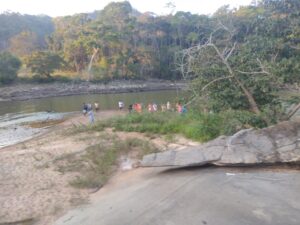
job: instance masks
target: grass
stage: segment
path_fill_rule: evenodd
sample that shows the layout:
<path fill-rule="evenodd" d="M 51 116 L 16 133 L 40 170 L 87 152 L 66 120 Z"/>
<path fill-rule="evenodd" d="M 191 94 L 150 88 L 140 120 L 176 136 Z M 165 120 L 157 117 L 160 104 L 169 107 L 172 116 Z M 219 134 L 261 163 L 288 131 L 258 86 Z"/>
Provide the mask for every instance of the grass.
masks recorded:
<path fill-rule="evenodd" d="M 95 124 L 88 125 L 82 124 L 78 124 L 80 125 L 73 124 L 73 127 L 70 129 L 65 133 L 67 136 L 70 135 L 74 135 L 79 133 L 88 132 L 93 132 L 97 131 L 99 132 L 104 131 L 105 126 L 106 127 L 108 127 L 103 124 L 104 122 L 102 122 L 102 121 Z"/>
<path fill-rule="evenodd" d="M 57 165 L 57 170 L 62 173 L 73 172 L 78 173 L 77 177 L 69 182 L 71 186 L 78 188 L 99 188 L 103 186 L 118 167 L 118 159 L 123 155 L 127 155 L 132 152 L 136 153 L 135 155 L 139 158 L 146 154 L 152 153 L 158 150 L 147 141 L 136 138 L 128 138 L 124 140 L 119 139 L 116 135 L 111 135 L 107 133 L 102 133 L 99 137 L 100 142 L 85 149 L 85 151 L 77 154 L 72 153 L 63 155 L 52 162 Z"/>
<path fill-rule="evenodd" d="M 150 134 L 161 134 L 169 136 L 177 133 L 182 134 L 188 138 L 200 141 L 206 141 L 211 139 L 219 135 L 218 123 L 220 119 L 214 115 L 202 115 L 197 117 L 193 114 L 187 115 L 180 115 L 176 113 L 169 112 L 167 113 L 146 113 L 142 114 L 132 113 L 125 117 L 116 118 L 99 125 L 102 127 L 113 127 L 116 131 L 138 132 Z"/>
<path fill-rule="evenodd" d="M 99 142 L 88 147 L 83 153 L 66 155 L 56 159 L 59 171 L 63 173 L 70 172 L 75 172 L 79 175 L 69 183 L 75 188 L 98 188 L 102 187 L 117 168 L 118 160 L 120 156 L 127 155 L 134 152 L 136 157 L 141 158 L 146 154 L 150 154 L 158 150 L 146 140 L 135 138 L 128 138 L 122 141 L 116 134 L 109 132 L 102 132 L 107 128 L 112 128 L 116 131 L 121 131 L 130 132 L 132 131 L 144 133 L 149 138 L 164 134 L 165 140 L 173 141 L 175 137 L 174 134 L 181 134 L 188 138 L 202 142 L 210 140 L 224 134 L 231 134 L 243 128 L 256 127 L 262 127 L 266 125 L 262 118 L 249 112 L 239 111 L 228 111 L 220 113 L 202 113 L 190 112 L 183 115 L 174 112 L 150 113 L 131 113 L 125 116 L 120 116 L 103 121 L 99 121 L 93 125 L 86 126 L 82 125 L 75 125 L 69 132 L 73 134 L 82 133 L 98 133 L 94 138 Z"/>
<path fill-rule="evenodd" d="M 85 129 L 85 131 L 98 130 L 102 130 L 108 127 L 112 127 L 115 131 L 136 132 L 144 133 L 148 136 L 160 134 L 161 135 L 181 134 L 190 139 L 202 142 L 205 142 L 215 138 L 220 135 L 229 135 L 234 133 L 241 129 L 252 127 L 262 127 L 266 126 L 264 120 L 258 116 L 249 112 L 243 111 L 227 111 L 220 113 L 202 113 L 190 112 L 183 115 L 174 112 L 150 113 L 133 113 L 126 115 L 128 116 L 117 117 L 104 121 L 99 122 L 93 126 Z"/>

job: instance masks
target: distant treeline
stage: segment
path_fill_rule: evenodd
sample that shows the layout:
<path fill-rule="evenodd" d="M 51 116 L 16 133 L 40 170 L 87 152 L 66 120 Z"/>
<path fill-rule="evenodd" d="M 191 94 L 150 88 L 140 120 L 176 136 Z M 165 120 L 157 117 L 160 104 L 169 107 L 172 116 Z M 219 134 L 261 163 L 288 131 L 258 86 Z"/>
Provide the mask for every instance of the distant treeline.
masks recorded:
<path fill-rule="evenodd" d="M 54 70 L 60 69 L 60 74 L 74 74 L 85 79 L 124 79 L 143 78 L 180 79 L 181 75 L 175 61 L 175 56 L 178 51 L 206 42 L 209 38 L 211 33 L 221 24 L 234 28 L 234 41 L 238 43 L 250 42 L 258 49 L 256 53 L 261 59 L 265 55 L 273 55 L 268 60 L 276 62 L 278 75 L 288 83 L 299 82 L 300 78 L 300 0 L 263 0 L 258 3 L 236 9 L 230 9 L 226 6 L 222 7 L 211 16 L 192 14 L 188 12 L 178 12 L 173 15 L 158 16 L 151 13 L 141 13 L 134 9 L 127 1 L 109 4 L 102 10 L 91 13 L 85 13 L 62 17 L 51 18 L 47 16 L 37 16 L 25 15 L 9 12 L 0 15 L 0 51 L 8 51 L 22 60 L 23 67 L 31 69 L 27 71 L 28 75 L 36 75 L 50 77 Z"/>

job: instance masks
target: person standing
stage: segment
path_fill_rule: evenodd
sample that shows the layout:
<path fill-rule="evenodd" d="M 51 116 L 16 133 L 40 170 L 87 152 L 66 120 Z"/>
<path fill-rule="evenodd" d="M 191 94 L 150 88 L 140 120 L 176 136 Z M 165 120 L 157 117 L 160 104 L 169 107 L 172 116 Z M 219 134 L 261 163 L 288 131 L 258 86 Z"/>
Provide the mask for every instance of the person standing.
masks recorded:
<path fill-rule="evenodd" d="M 171 105 L 169 101 L 168 101 L 166 105 L 168 111 L 171 111 Z"/>
<path fill-rule="evenodd" d="M 124 106 L 124 102 L 123 101 L 119 101 L 118 104 L 119 110 L 123 110 Z"/>
<path fill-rule="evenodd" d="M 90 124 L 93 124 L 94 122 L 94 117 L 93 110 L 92 109 L 88 111 L 89 120 Z"/>
<path fill-rule="evenodd" d="M 153 106 L 150 102 L 148 105 L 148 112 L 153 112 Z"/>
<path fill-rule="evenodd" d="M 86 103 L 83 103 L 83 114 L 86 115 L 88 110 L 88 107 Z"/>
<path fill-rule="evenodd" d="M 153 112 L 157 112 L 158 108 L 158 107 L 156 103 L 154 103 L 152 104 L 153 110 Z"/>
<path fill-rule="evenodd" d="M 128 107 L 129 114 L 130 113 L 131 113 L 133 109 L 133 105 L 131 103 Z"/>
<path fill-rule="evenodd" d="M 88 112 L 92 110 L 92 105 L 93 104 L 89 103 L 87 105 L 87 110 Z"/>
<path fill-rule="evenodd" d="M 179 103 L 176 104 L 176 109 L 178 113 L 181 113 L 182 111 L 182 105 Z"/>
<path fill-rule="evenodd" d="M 96 102 L 94 103 L 95 111 L 98 112 L 99 108 L 99 104 Z"/>

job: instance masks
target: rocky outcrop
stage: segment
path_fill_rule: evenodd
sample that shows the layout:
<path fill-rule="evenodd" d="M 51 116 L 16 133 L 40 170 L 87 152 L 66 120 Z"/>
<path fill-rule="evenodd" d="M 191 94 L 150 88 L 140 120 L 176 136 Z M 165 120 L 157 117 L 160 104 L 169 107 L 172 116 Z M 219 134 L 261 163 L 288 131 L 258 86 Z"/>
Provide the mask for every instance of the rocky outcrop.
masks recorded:
<path fill-rule="evenodd" d="M 171 150 L 160 153 L 157 153 L 144 156 L 141 165 L 146 167 L 153 166 L 190 166 L 210 164 L 221 165 L 237 165 L 260 164 L 285 163 L 292 162 L 300 162 L 300 121 L 286 121 L 270 127 L 258 130 L 250 129 L 242 130 L 229 137 L 223 136 L 202 145 L 190 147 L 180 150 Z"/>

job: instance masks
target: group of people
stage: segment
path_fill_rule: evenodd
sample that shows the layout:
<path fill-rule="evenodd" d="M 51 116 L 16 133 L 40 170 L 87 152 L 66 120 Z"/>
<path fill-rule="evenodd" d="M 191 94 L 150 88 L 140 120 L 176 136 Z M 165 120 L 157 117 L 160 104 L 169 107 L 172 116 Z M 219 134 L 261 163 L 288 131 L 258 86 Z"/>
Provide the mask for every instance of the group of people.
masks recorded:
<path fill-rule="evenodd" d="M 162 112 L 171 111 L 175 111 L 179 113 L 186 113 L 187 111 L 187 107 L 177 102 L 174 109 L 169 101 L 165 104 L 161 104 L 160 106 L 160 110 L 158 104 L 154 103 L 149 103 L 146 108 L 147 111 L 152 113 L 153 112 L 161 111 Z M 128 108 L 129 112 L 136 112 L 140 113 L 143 111 L 143 107 L 144 108 L 142 103 L 133 103 L 135 104 L 130 104 Z"/>
<path fill-rule="evenodd" d="M 91 103 L 83 103 L 83 113 L 85 116 L 88 115 L 90 123 L 94 123 L 94 115 L 93 110 L 94 108 L 97 113 L 99 109 L 99 104 L 100 103 L 96 102 L 92 105 Z M 179 113 L 186 113 L 187 111 L 186 107 L 179 103 L 175 103 L 175 108 L 174 109 L 169 101 L 165 104 L 161 104 L 160 107 L 160 111 L 162 112 L 171 111 L 175 111 Z M 142 113 L 144 107 L 142 103 L 133 103 L 135 104 L 130 104 L 128 107 L 129 112 L 135 112 Z M 149 112 L 155 112 L 159 111 L 159 107 L 158 104 L 154 103 L 149 103 L 147 106 L 146 110 Z M 118 106 L 119 110 L 123 110 L 125 106 L 124 102 L 122 101 L 118 101 Z"/>

